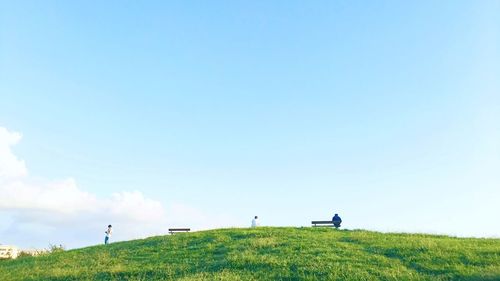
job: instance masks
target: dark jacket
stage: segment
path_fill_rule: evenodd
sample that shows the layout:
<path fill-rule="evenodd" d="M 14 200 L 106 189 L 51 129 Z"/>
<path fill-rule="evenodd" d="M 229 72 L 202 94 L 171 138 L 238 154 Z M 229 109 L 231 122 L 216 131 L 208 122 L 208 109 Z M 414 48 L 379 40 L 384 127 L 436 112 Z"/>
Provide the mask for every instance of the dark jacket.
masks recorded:
<path fill-rule="evenodd" d="M 337 223 L 341 223 L 342 221 L 343 220 L 339 217 L 341 216 L 336 215 L 332 218 L 332 222 Z"/>

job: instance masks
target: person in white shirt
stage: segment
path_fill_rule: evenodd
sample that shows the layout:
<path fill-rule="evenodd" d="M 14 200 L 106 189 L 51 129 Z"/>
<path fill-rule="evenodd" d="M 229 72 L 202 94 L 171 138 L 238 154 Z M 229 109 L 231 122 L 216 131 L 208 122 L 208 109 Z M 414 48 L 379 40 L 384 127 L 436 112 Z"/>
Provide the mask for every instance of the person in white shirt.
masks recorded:
<path fill-rule="evenodd" d="M 253 220 L 252 221 L 251 227 L 256 227 L 260 225 L 258 218 L 258 216 L 255 216 Z"/>
<path fill-rule="evenodd" d="M 107 244 L 109 243 L 109 240 L 112 234 L 112 225 L 108 225 L 108 229 L 105 231 L 105 235 L 106 234 L 104 243 Z"/>

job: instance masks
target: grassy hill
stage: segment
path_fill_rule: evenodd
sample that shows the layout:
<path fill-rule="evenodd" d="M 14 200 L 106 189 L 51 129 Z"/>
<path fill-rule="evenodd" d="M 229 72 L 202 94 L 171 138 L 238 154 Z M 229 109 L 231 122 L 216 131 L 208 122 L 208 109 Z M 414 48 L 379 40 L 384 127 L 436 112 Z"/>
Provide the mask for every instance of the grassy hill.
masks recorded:
<path fill-rule="evenodd" d="M 464 239 L 441 236 L 400 234 L 386 234 L 364 231 L 350 231 L 325 228 L 259 228 L 255 229 L 225 229 L 157 237 L 72 250 L 39 257 L 26 257 L 9 261 L 0 261 L 0 280 L 85 280 L 500 280 L 500 239 Z"/>

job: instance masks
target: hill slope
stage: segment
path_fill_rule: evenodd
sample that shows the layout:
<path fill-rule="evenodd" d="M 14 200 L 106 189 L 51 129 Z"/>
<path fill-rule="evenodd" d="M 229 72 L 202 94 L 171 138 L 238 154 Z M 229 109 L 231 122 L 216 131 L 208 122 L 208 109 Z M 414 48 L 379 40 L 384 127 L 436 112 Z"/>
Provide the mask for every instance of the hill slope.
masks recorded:
<path fill-rule="evenodd" d="M 398 234 L 386 234 L 364 231 L 343 231 L 326 228 L 259 228 L 255 229 L 225 229 L 157 237 L 73 250 L 41 257 L 28 257 L 10 261 L 0 261 L 0 280 L 195 280 L 500 280 L 500 239 L 463 239 L 441 236 Z"/>

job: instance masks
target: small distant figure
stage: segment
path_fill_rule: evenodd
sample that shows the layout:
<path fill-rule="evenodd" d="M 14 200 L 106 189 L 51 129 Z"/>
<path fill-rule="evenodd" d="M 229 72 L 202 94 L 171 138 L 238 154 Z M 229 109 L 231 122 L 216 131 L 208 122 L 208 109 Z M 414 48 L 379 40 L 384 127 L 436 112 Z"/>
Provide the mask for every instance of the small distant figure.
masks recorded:
<path fill-rule="evenodd" d="M 253 220 L 252 221 L 251 227 L 256 227 L 260 226 L 260 225 L 259 221 L 258 216 L 255 216 Z"/>
<path fill-rule="evenodd" d="M 341 224 L 342 220 L 338 214 L 335 214 L 332 219 L 332 222 L 335 228 L 339 228 Z"/>
<path fill-rule="evenodd" d="M 106 235 L 105 238 L 104 242 L 106 245 L 109 244 L 109 240 L 112 234 L 112 225 L 108 225 L 108 229 L 105 232 Z"/>

